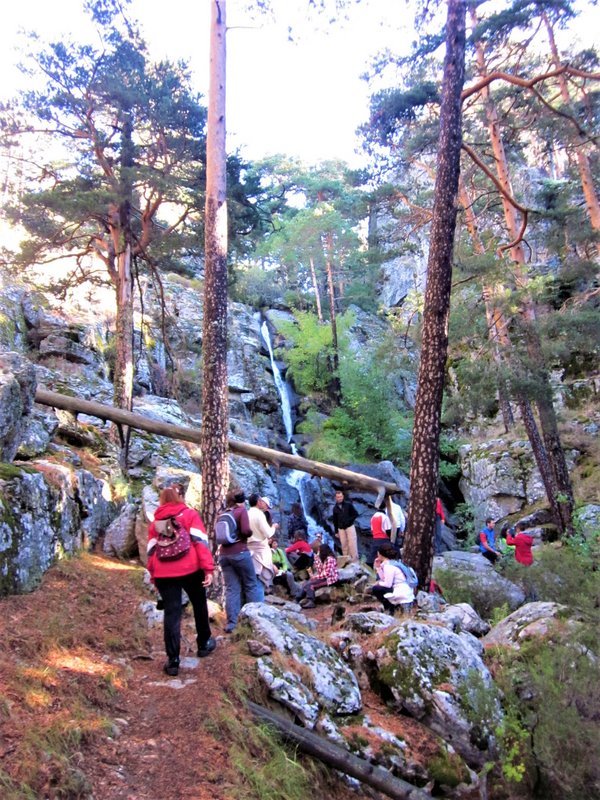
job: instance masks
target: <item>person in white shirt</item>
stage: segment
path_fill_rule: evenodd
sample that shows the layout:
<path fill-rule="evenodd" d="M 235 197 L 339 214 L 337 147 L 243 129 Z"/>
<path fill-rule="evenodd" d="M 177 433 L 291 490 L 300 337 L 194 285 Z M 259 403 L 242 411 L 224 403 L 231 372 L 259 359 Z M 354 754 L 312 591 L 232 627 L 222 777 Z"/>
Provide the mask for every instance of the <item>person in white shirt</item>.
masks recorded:
<path fill-rule="evenodd" d="M 392 614 L 398 606 L 408 607 L 413 603 L 415 598 L 414 591 L 408 583 L 405 573 L 396 563 L 398 556 L 394 547 L 389 544 L 383 544 L 380 548 L 374 565 L 378 575 L 378 581 L 370 588 L 370 592 L 383 604 L 385 610 Z"/>
<path fill-rule="evenodd" d="M 265 513 L 268 507 L 265 498 L 261 498 L 258 494 L 252 494 L 248 500 L 249 504 L 248 515 L 252 535 L 247 541 L 254 565 L 257 577 L 267 594 L 271 589 L 275 572 L 272 559 L 272 552 L 268 541 L 278 531 L 279 523 L 269 525 Z"/>
<path fill-rule="evenodd" d="M 406 518 L 402 507 L 390 498 L 386 506 L 392 525 L 390 540 L 392 544 L 396 544 L 396 546 L 401 547 L 402 546 L 404 534 L 406 526 Z"/>

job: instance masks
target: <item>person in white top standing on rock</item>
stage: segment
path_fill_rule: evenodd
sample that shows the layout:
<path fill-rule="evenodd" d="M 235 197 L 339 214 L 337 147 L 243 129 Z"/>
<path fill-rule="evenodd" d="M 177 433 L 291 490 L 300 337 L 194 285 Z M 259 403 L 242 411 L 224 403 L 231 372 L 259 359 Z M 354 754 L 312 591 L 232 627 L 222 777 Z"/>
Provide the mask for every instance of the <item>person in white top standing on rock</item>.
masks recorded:
<path fill-rule="evenodd" d="M 270 502 L 268 498 L 262 498 L 257 494 L 252 494 L 248 500 L 249 504 L 248 515 L 252 536 L 246 541 L 250 551 L 259 583 L 263 588 L 263 594 L 270 591 L 275 573 L 272 558 L 272 553 L 269 543 L 269 539 L 276 534 L 280 524 L 269 525 L 265 512 L 270 509 Z"/>

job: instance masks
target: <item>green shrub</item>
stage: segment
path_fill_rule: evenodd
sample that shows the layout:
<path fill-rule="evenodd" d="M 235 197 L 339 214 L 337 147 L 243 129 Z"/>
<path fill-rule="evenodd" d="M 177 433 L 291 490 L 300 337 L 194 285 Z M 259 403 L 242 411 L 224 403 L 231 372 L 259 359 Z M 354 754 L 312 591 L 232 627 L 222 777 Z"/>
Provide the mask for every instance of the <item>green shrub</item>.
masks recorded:
<path fill-rule="evenodd" d="M 590 652 L 588 644 L 592 637 L 597 641 L 597 628 L 595 624 L 581 626 L 578 631 L 571 631 L 563 641 L 537 639 L 524 643 L 519 651 L 497 653 L 494 669 L 495 679 L 504 696 L 505 721 L 498 731 L 503 778 L 509 785 L 523 781 L 524 796 L 550 800 L 578 800 L 600 796 L 600 665 L 596 655 Z"/>

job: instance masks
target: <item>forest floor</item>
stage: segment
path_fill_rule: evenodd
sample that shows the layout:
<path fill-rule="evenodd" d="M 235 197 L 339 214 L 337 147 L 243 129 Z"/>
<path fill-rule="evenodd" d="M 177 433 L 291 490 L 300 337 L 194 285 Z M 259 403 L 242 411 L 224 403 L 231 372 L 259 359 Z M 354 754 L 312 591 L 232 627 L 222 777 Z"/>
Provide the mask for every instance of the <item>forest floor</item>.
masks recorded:
<path fill-rule="evenodd" d="M 148 627 L 139 603 L 151 599 L 143 581 L 143 570 L 138 563 L 120 561 L 92 553 L 61 561 L 46 574 L 40 587 L 31 594 L 5 597 L 0 600 L 0 794 L 3 800 L 36 800 L 60 798 L 94 798 L 98 800 L 216 800 L 263 798 L 293 800 L 297 796 L 289 789 L 273 790 L 275 780 L 268 769 L 291 776 L 297 761 L 303 764 L 303 781 L 309 775 L 311 797 L 335 800 L 374 798 L 374 793 L 352 789 L 332 772 L 288 752 L 273 738 L 260 734 L 240 702 L 236 685 L 252 686 L 257 671 L 242 639 L 223 634 L 223 620 L 216 619 L 212 632 L 218 639 L 218 649 L 204 660 L 194 658 L 193 620 L 189 611 L 184 616 L 182 648 L 183 665 L 177 678 L 168 678 L 161 672 L 165 660 L 161 626 Z M 320 606 L 306 613 L 331 619 L 331 606 Z M 369 713 L 377 714 L 375 700 Z"/>

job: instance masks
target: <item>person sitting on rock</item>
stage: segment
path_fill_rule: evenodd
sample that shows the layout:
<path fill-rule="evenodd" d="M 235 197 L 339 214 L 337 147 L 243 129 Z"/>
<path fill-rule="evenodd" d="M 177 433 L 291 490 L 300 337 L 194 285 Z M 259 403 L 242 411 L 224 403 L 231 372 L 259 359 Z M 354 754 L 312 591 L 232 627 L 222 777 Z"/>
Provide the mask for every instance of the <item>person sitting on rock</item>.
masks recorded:
<path fill-rule="evenodd" d="M 408 583 L 406 575 L 397 562 L 398 554 L 394 547 L 387 542 L 380 546 L 374 565 L 378 575 L 378 580 L 369 590 L 383 605 L 385 611 L 393 614 L 399 605 L 409 609 L 415 599 L 414 591 Z"/>
<path fill-rule="evenodd" d="M 295 535 L 293 543 L 286 548 L 285 552 L 295 574 L 312 566 L 313 562 L 313 551 L 307 540 L 307 534 L 298 530 Z"/>
<path fill-rule="evenodd" d="M 502 555 L 497 548 L 495 543 L 494 522 L 494 518 L 488 517 L 484 528 L 478 533 L 478 544 L 481 555 L 493 564 L 499 559 Z"/>
<path fill-rule="evenodd" d="M 287 588 L 288 592 L 291 597 L 296 597 L 299 591 L 299 587 L 297 586 L 291 566 L 284 550 L 278 546 L 277 538 L 273 537 L 268 541 L 271 549 L 272 561 L 275 573 L 272 584 L 281 585 Z"/>
<path fill-rule="evenodd" d="M 306 520 L 304 516 L 301 504 L 297 502 L 291 504 L 290 511 L 287 521 L 287 527 L 288 539 L 293 541 L 297 532 L 308 533 L 308 528 Z"/>
<path fill-rule="evenodd" d="M 501 528 L 498 543 L 498 548 L 502 553 L 503 557 L 514 557 L 514 553 L 515 549 L 514 545 L 509 545 L 507 541 L 507 537 L 509 534 L 512 538 L 515 533 L 515 529 L 511 526 L 510 522 L 505 522 Z"/>
<path fill-rule="evenodd" d="M 315 608 L 315 589 L 333 585 L 339 580 L 339 575 L 336 557 L 329 545 L 325 544 L 321 544 L 318 552 L 314 558 L 313 567 L 309 570 L 310 578 L 302 585 L 301 589 L 296 598 L 304 608 Z"/>

